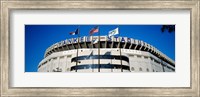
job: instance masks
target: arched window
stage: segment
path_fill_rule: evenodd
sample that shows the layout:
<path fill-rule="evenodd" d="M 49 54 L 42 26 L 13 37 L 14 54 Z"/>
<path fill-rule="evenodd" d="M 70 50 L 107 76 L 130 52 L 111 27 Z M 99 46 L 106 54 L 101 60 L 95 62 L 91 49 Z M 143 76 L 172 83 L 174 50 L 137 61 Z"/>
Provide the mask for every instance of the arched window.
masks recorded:
<path fill-rule="evenodd" d="M 149 69 L 147 67 L 146 71 L 149 72 Z"/>
<path fill-rule="evenodd" d="M 135 70 L 133 66 L 131 69 L 133 72 Z"/>
<path fill-rule="evenodd" d="M 139 71 L 142 71 L 142 68 L 140 66 Z"/>

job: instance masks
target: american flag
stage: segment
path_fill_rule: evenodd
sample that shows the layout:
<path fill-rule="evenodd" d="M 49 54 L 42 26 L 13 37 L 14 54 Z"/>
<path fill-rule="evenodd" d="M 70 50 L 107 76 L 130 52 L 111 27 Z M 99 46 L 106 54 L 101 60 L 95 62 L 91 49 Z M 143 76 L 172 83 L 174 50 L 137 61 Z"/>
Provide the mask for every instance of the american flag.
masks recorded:
<path fill-rule="evenodd" d="M 89 34 L 91 35 L 95 33 L 99 32 L 99 28 L 100 27 L 96 26 L 90 30 Z"/>

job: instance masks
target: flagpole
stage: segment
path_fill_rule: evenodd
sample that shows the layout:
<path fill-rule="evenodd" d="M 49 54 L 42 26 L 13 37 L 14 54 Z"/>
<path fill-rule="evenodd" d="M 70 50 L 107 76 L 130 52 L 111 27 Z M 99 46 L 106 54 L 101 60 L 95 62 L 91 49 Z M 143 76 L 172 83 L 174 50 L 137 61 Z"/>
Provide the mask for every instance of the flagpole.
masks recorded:
<path fill-rule="evenodd" d="M 94 65 L 93 54 L 92 55 L 92 72 L 94 72 L 93 63 Z M 93 53 L 93 36 L 92 37 L 91 45 L 92 47 L 92 53 Z"/>
<path fill-rule="evenodd" d="M 113 66 L 112 65 L 112 60 L 111 51 L 113 50 L 110 50 L 110 57 L 109 55 L 110 59 L 110 66 Z M 109 37 L 109 35 L 105 38 L 107 38 L 106 41 L 108 38 L 112 38 L 110 37 L 112 36 Z M 111 67 L 111 72 L 113 72 L 113 68 Z M 106 47 L 108 43 L 107 43 L 105 47 Z"/>
<path fill-rule="evenodd" d="M 79 39 L 80 35 L 79 28 L 80 27 L 79 25 L 77 29 L 78 31 L 78 39 L 77 50 L 76 63 L 76 71 L 74 72 L 77 72 L 78 58 L 78 54 L 79 44 Z"/>
<path fill-rule="evenodd" d="M 98 36 L 98 66 L 99 64 L 98 68 L 98 72 L 100 72 L 100 28 L 97 29 L 99 29 Z"/>
<path fill-rule="evenodd" d="M 119 44 L 120 56 L 120 60 L 121 68 L 121 72 L 123 72 L 122 60 L 121 53 L 121 39 L 120 41 L 121 36 L 119 39 L 120 46 Z M 120 37 L 120 31 L 119 26 L 118 24 L 119 35 Z"/>

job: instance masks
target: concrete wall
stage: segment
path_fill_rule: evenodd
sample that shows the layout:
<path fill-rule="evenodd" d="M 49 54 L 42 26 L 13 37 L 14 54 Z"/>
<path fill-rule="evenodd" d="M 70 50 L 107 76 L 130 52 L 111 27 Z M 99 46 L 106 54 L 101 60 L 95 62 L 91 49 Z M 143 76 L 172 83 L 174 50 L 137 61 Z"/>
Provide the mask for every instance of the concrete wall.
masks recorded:
<path fill-rule="evenodd" d="M 161 60 L 150 53 L 148 52 L 136 50 L 126 49 L 121 49 L 121 55 L 129 58 L 129 62 L 122 60 L 122 64 L 125 66 L 129 66 L 130 70 L 123 70 L 123 72 L 174 72 L 175 68 L 169 64 Z M 77 55 L 77 50 L 75 49 L 76 50 L 72 50 L 57 52 L 52 54 L 48 56 L 40 62 L 38 70 L 40 72 L 53 72 L 57 71 L 62 72 L 75 72 L 75 70 L 70 71 L 71 69 L 71 67 L 76 66 L 76 62 L 71 62 L 72 58 L 76 57 Z M 93 55 L 98 55 L 98 49 L 96 48 L 94 49 L 78 49 L 78 56 L 89 56 L 93 51 Z M 118 48 L 101 48 L 100 51 L 100 55 L 105 55 L 106 52 L 111 52 L 111 55 L 115 55 L 119 56 L 120 54 L 120 49 Z M 117 59 L 100 59 L 100 64 L 116 64 L 121 65 L 121 61 Z M 81 60 L 81 63 L 78 62 L 78 66 L 86 64 L 98 64 L 98 59 L 89 59 L 85 60 Z M 119 68 L 114 68 L 110 69 L 104 68 L 105 69 L 100 69 L 101 72 L 121 72 L 121 69 Z M 98 69 L 94 69 L 90 68 L 88 69 L 82 69 L 76 71 L 78 72 L 98 72 Z"/>

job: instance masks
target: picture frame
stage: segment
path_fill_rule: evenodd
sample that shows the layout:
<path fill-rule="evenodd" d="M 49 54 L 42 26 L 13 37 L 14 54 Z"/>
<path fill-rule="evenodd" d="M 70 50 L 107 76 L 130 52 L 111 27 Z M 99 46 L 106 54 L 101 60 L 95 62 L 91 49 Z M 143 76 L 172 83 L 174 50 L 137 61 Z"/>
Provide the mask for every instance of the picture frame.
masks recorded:
<path fill-rule="evenodd" d="M 199 4 L 199 0 L 190 1 L 180 0 L 169 1 L 165 0 L 157 0 L 159 1 L 151 0 L 140 1 L 130 0 L 126 0 L 122 1 L 116 0 L 110 0 L 106 1 L 102 0 L 101 1 L 93 0 L 74 0 L 76 1 L 68 0 L 60 0 L 54 1 L 50 0 L 46 1 L 30 0 L 26 1 L 22 0 L 15 0 L 11 1 L 7 0 L 2 0 L 1 3 L 1 66 L 0 68 L 1 72 L 0 77 L 1 75 L 1 96 L 5 97 L 8 96 L 192 96 L 196 97 L 200 96 L 200 91 L 199 68 L 200 70 L 199 61 L 199 31 L 199 12 L 200 7 Z M 10 25 L 10 20 L 9 18 L 12 10 L 41 10 L 46 10 L 98 10 L 102 9 L 107 10 L 117 10 L 115 9 L 124 10 L 143 10 L 141 9 L 150 10 L 176 10 L 174 9 L 182 10 L 186 9 L 190 10 L 190 23 L 191 21 L 190 32 L 191 35 L 190 40 L 190 55 L 191 53 L 190 60 L 190 74 L 191 86 L 187 88 L 188 87 L 175 88 L 171 87 L 136 87 L 115 87 L 117 88 L 111 87 L 100 87 L 96 88 L 80 87 L 61 88 L 35 87 L 34 88 L 28 87 L 21 88 L 15 87 L 10 87 L 9 83 L 10 79 L 10 64 L 11 63 L 10 58 Z"/>

